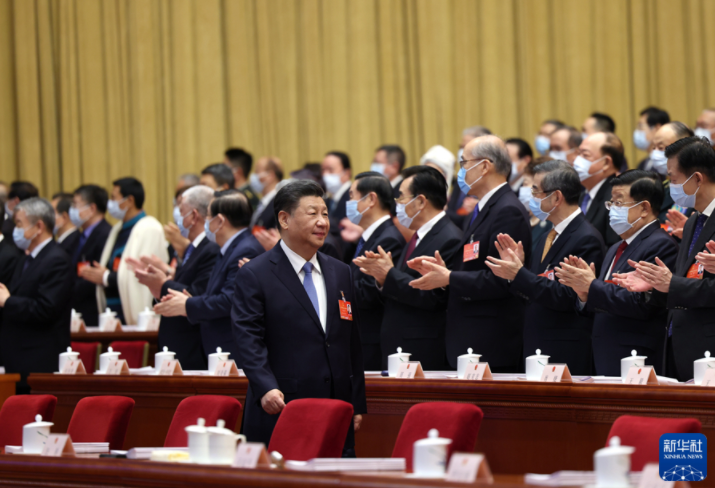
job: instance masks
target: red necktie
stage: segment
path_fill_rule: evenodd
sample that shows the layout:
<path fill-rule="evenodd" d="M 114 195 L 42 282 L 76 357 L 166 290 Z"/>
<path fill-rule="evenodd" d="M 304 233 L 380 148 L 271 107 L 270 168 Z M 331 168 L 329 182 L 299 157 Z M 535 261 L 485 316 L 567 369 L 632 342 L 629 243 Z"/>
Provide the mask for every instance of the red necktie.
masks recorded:
<path fill-rule="evenodd" d="M 415 232 L 409 242 L 404 255 L 403 263 L 406 263 L 413 252 L 416 246 L 417 240 L 418 240 L 418 236 L 417 232 Z"/>
<path fill-rule="evenodd" d="M 621 243 L 617 249 L 613 263 L 611 267 L 611 272 L 612 274 L 615 270 L 616 265 L 619 259 L 628 245 L 628 244 L 625 240 L 621 242 Z"/>

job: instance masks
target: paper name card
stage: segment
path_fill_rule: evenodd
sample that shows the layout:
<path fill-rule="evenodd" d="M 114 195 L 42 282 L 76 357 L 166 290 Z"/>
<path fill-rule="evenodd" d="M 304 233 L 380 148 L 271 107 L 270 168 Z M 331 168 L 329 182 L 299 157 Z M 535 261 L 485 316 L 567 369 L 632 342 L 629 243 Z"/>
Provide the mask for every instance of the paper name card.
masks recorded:
<path fill-rule="evenodd" d="M 128 365 L 126 360 L 120 359 L 110 361 L 107 367 L 105 374 L 108 375 L 129 375 L 130 373 Z"/>
<path fill-rule="evenodd" d="M 239 376 L 239 372 L 234 360 L 225 360 L 223 361 L 219 361 L 214 372 L 214 376 L 219 376 L 228 377 Z"/>
<path fill-rule="evenodd" d="M 625 384 L 646 385 L 658 385 L 658 381 L 656 375 L 652 366 L 631 366 L 626 377 Z"/>
<path fill-rule="evenodd" d="M 559 364 L 549 363 L 545 365 L 542 371 L 542 375 L 540 381 L 545 382 L 571 382 L 573 381 L 569 370 L 567 364 Z"/>
<path fill-rule="evenodd" d="M 62 371 L 60 371 L 60 374 L 69 375 L 86 375 L 87 373 L 85 367 L 80 359 L 76 359 L 74 360 L 66 361 L 63 366 Z"/>
<path fill-rule="evenodd" d="M 484 454 L 472 453 L 454 453 L 450 460 L 445 478 L 445 481 L 461 483 L 473 483 L 478 480 L 488 483 L 493 483 L 493 478 Z"/>
<path fill-rule="evenodd" d="M 180 365 L 179 360 L 174 359 L 172 360 L 164 360 L 161 365 L 159 369 L 158 375 L 163 376 L 183 376 L 183 370 Z"/>
<path fill-rule="evenodd" d="M 162 316 L 155 315 L 150 318 L 147 322 L 146 327 L 144 330 L 149 331 L 158 331 L 160 323 L 161 317 Z"/>
<path fill-rule="evenodd" d="M 425 378 L 424 372 L 419 361 L 411 361 L 407 362 L 400 362 L 396 377 L 404 379 Z"/>
<path fill-rule="evenodd" d="M 706 387 L 715 387 L 715 368 L 708 368 L 705 372 L 702 379 L 701 386 Z"/>
<path fill-rule="evenodd" d="M 99 329 L 100 332 L 121 332 L 121 327 L 120 322 L 117 318 L 108 319 L 104 320 Z"/>
<path fill-rule="evenodd" d="M 656 463 L 652 463 L 644 466 L 639 483 L 638 488 L 673 488 L 676 483 L 673 481 L 666 481 L 661 478 L 659 470 L 659 465 Z"/>
<path fill-rule="evenodd" d="M 248 442 L 242 442 L 238 444 L 232 467 L 253 469 L 257 467 L 270 467 L 270 460 L 264 444 L 262 443 Z"/>
<path fill-rule="evenodd" d="M 67 456 L 75 457 L 76 456 L 70 436 L 67 434 L 50 434 L 46 441 L 40 456 L 56 457 Z"/>
<path fill-rule="evenodd" d="M 71 321 L 71 333 L 87 332 L 86 326 L 84 320 L 80 318 L 73 318 Z"/>
<path fill-rule="evenodd" d="M 477 363 L 472 363 L 468 364 L 461 379 L 472 380 L 492 380 L 493 378 L 488 362 L 479 362 Z"/>

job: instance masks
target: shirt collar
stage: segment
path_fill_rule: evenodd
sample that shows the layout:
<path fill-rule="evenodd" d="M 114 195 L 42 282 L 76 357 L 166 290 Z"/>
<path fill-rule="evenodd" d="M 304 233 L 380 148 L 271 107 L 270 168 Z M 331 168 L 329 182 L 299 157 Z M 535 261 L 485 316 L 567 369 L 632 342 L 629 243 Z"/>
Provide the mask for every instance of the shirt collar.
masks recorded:
<path fill-rule="evenodd" d="M 351 181 L 349 180 L 348 180 L 341 186 L 339 190 L 335 192 L 333 196 L 333 200 L 337 203 L 345 193 L 347 191 L 348 191 L 351 185 Z"/>
<path fill-rule="evenodd" d="M 197 248 L 204 238 L 205 236 L 205 232 L 202 232 L 193 240 L 192 245 L 195 247 L 193 248 Z"/>
<path fill-rule="evenodd" d="M 37 256 L 48 243 L 52 241 L 52 238 L 49 238 L 37 245 L 30 255 L 31 255 L 33 259 L 37 257 Z"/>
<path fill-rule="evenodd" d="M 630 237 L 626 239 L 626 243 L 629 245 L 633 242 L 638 235 L 646 228 L 656 222 L 658 222 L 658 220 L 656 219 L 649 223 L 644 226 L 635 233 Z"/>
<path fill-rule="evenodd" d="M 713 212 L 715 209 L 715 200 L 714 198 L 702 213 L 707 216 L 709 217 Z"/>
<path fill-rule="evenodd" d="M 401 182 L 403 178 L 401 174 L 390 180 L 391 187 L 396 188 Z"/>
<path fill-rule="evenodd" d="M 145 210 L 144 212 L 143 209 L 140 213 L 133 218 L 128 221 L 123 223 L 122 228 L 123 230 L 129 228 L 133 226 L 140 220 L 146 216 Z"/>
<path fill-rule="evenodd" d="M 504 182 L 491 190 L 479 200 L 478 204 L 479 210 L 480 211 L 482 210 L 488 201 L 499 189 L 507 184 L 508 183 Z"/>
<path fill-rule="evenodd" d="M 362 237 L 365 242 L 369 240 L 371 236 L 378 227 L 383 223 L 390 218 L 389 214 L 382 217 L 376 221 L 372 224 L 363 232 Z"/>
<path fill-rule="evenodd" d="M 101 219 L 96 222 L 85 229 L 82 233 L 86 239 L 87 238 L 88 238 L 96 227 L 105 219 Z"/>
<path fill-rule="evenodd" d="M 598 192 L 603 185 L 606 181 L 606 179 L 599 181 L 589 192 L 588 190 L 592 202 L 595 198 Z"/>
<path fill-rule="evenodd" d="M 237 232 L 227 240 L 221 248 L 221 254 L 224 255 L 233 241 L 242 233 L 247 229 L 245 227 Z"/>
<path fill-rule="evenodd" d="M 298 275 L 307 261 L 288 247 L 283 240 L 280 240 L 281 247 L 288 258 L 297 275 Z M 321 268 L 317 258 L 317 253 L 311 257 L 310 261 L 313 265 L 313 271 L 317 271 L 318 273 L 322 274 Z"/>
<path fill-rule="evenodd" d="M 73 227 L 67 231 L 58 237 L 57 236 L 57 241 L 58 243 L 62 243 L 68 236 L 77 230 L 77 228 Z"/>
<path fill-rule="evenodd" d="M 421 227 L 417 230 L 418 240 L 422 240 L 425 236 L 425 235 L 429 233 L 437 222 L 442 218 L 446 216 L 445 211 L 441 211 L 432 219 L 426 223 Z"/>
<path fill-rule="evenodd" d="M 580 208 L 577 208 L 576 210 L 560 223 L 553 228 L 557 233 L 557 235 L 561 235 L 568 226 L 581 212 Z"/>
<path fill-rule="evenodd" d="M 261 198 L 260 203 L 264 206 L 266 206 L 275 196 L 277 192 L 277 188 L 274 188 L 274 189 L 265 195 Z"/>

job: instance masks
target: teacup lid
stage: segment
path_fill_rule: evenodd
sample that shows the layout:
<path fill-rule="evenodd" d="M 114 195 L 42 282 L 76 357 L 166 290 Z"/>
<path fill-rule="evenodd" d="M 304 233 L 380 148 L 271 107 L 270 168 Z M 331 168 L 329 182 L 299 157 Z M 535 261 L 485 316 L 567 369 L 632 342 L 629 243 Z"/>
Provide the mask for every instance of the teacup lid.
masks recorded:
<path fill-rule="evenodd" d="M 398 347 L 396 353 L 392 354 L 389 356 L 387 357 L 410 357 L 411 355 L 411 353 L 403 353 L 401 347 Z"/>
<path fill-rule="evenodd" d="M 163 353 L 170 354 L 175 354 L 175 352 L 169 351 L 167 346 L 164 346 L 162 351 L 161 351 L 156 354 L 165 354 Z"/>
<path fill-rule="evenodd" d="M 50 422 L 43 421 L 42 419 L 42 415 L 38 414 L 35 417 L 35 422 L 26 424 L 22 427 L 25 428 L 46 427 L 50 427 L 54 425 L 54 423 Z"/>
<path fill-rule="evenodd" d="M 458 357 L 459 358 L 479 358 L 482 356 L 479 354 L 473 354 L 473 350 L 472 348 L 468 348 L 467 350 L 467 354 L 464 354 Z"/>
<path fill-rule="evenodd" d="M 225 422 L 223 419 L 219 419 L 216 426 L 207 428 L 207 431 L 211 434 L 224 435 L 228 435 L 235 436 L 236 434 L 232 430 L 225 428 Z"/>
<path fill-rule="evenodd" d="M 71 346 L 68 346 L 66 352 L 61 353 L 60 356 L 67 356 L 78 355 L 79 353 L 72 350 Z"/>
<path fill-rule="evenodd" d="M 217 347 L 216 350 L 216 352 L 214 353 L 209 354 L 209 356 L 225 356 L 227 357 L 232 353 L 228 352 L 223 352 L 221 347 Z"/>
<path fill-rule="evenodd" d="M 138 315 L 148 315 L 152 316 L 156 314 L 148 307 L 145 307 L 145 310 L 139 313 L 141 314 Z"/>
<path fill-rule="evenodd" d="M 103 313 L 99 315 L 112 316 L 116 316 L 116 312 L 114 312 L 108 307 L 107 307 L 104 313 Z"/>
<path fill-rule="evenodd" d="M 603 456 L 626 455 L 632 454 L 635 450 L 635 447 L 621 445 L 621 440 L 619 436 L 614 436 L 609 440 L 609 444 L 607 447 L 600 449 L 594 455 L 600 457 Z"/>
<path fill-rule="evenodd" d="M 205 426 L 205 419 L 203 418 L 198 418 L 197 421 L 197 425 L 191 425 L 186 427 L 185 430 L 186 432 L 195 433 L 207 433 L 207 429 Z"/>
<path fill-rule="evenodd" d="M 81 318 L 82 316 L 82 314 L 78 312 L 74 309 L 72 309 L 71 314 L 72 317 Z"/>
<path fill-rule="evenodd" d="M 631 356 L 626 357 L 621 359 L 624 360 L 643 359 L 643 360 L 647 358 L 647 356 L 639 356 L 638 357 L 637 352 L 635 349 L 631 351 Z"/>
<path fill-rule="evenodd" d="M 429 446 L 448 445 L 452 443 L 452 440 L 447 438 L 440 438 L 438 430 L 433 428 L 429 430 L 427 438 L 421 439 L 415 442 L 415 445 L 422 446 Z"/>
<path fill-rule="evenodd" d="M 541 359 L 550 358 L 550 356 L 546 355 L 542 355 L 540 349 L 536 349 L 535 353 L 537 354 L 527 357 L 527 359 Z"/>
<path fill-rule="evenodd" d="M 122 353 L 120 352 L 115 352 L 111 346 L 109 346 L 107 352 L 101 354 L 101 356 L 118 356 Z"/>
<path fill-rule="evenodd" d="M 695 360 L 695 362 L 702 362 L 704 363 L 715 362 L 715 358 L 710 356 L 710 351 L 705 351 L 704 356 L 705 357 Z"/>

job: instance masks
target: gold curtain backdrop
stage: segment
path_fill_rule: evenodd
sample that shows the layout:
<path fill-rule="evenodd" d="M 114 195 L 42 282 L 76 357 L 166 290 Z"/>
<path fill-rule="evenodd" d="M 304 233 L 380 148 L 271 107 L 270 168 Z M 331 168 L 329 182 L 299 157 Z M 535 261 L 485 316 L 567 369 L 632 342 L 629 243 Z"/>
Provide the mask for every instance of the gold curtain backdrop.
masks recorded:
<path fill-rule="evenodd" d="M 667 109 L 673 118 L 692 124 L 703 107 L 715 105 L 715 29 L 715 0 L 0 0 L 0 180 L 28 179 L 36 183 L 44 197 L 91 181 L 109 187 L 112 179 L 131 174 L 142 180 L 147 189 L 147 211 L 167 220 L 177 176 L 222 159 L 223 150 L 230 145 L 243 146 L 255 155 L 277 154 L 291 171 L 335 148 L 349 152 L 356 172 L 368 169 L 374 149 L 382 143 L 398 143 L 405 148 L 411 165 L 432 145 L 441 144 L 456 152 L 461 129 L 482 123 L 503 137 L 520 136 L 531 142 L 542 119 L 554 117 L 578 126 L 592 110 L 604 111 L 614 116 L 631 165 L 646 155 L 634 149 L 631 136 L 639 110 L 651 104 Z"/>

